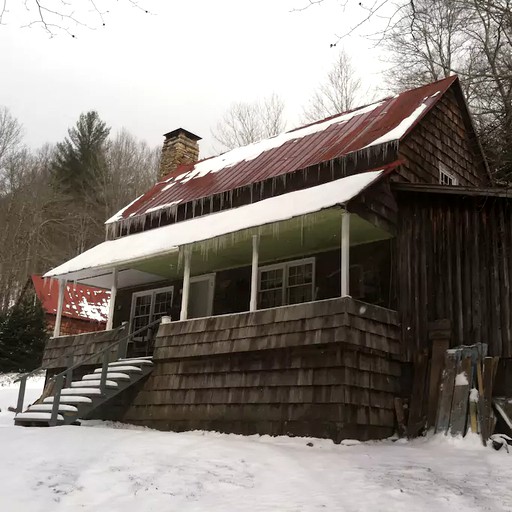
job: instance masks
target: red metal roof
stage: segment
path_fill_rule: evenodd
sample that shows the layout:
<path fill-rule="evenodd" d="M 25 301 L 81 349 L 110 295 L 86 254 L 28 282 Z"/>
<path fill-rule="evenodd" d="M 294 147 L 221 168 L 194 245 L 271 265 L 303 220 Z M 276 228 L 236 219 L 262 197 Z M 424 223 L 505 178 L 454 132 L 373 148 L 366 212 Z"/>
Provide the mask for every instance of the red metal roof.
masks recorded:
<path fill-rule="evenodd" d="M 110 297 L 110 292 L 105 290 L 90 286 L 69 283 L 66 287 L 64 295 L 63 308 L 63 316 L 94 322 L 106 323 L 108 315 L 108 308 Z M 58 301 L 58 281 L 53 279 L 44 279 L 42 276 L 36 275 L 31 276 L 37 298 L 38 297 L 46 313 L 52 314 L 56 314 Z"/>
<path fill-rule="evenodd" d="M 277 136 L 191 165 L 181 165 L 151 189 L 107 222 L 116 222 L 172 207 L 177 204 L 191 201 L 228 191 L 341 157 L 365 149 L 369 146 L 403 139 L 425 114 L 430 110 L 458 78 L 450 77 L 375 103 Z"/>

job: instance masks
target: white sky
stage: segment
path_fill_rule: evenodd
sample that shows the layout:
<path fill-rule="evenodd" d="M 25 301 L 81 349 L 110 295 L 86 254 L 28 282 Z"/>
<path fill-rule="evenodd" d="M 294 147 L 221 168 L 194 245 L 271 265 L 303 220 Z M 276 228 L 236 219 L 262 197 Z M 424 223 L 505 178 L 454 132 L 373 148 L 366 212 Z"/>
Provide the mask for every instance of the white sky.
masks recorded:
<path fill-rule="evenodd" d="M 344 11 L 337 0 L 329 0 L 300 12 L 291 11 L 306 4 L 307 0 L 259 0 L 250 2 L 237 0 L 139 0 L 139 4 L 152 12 L 148 15 L 132 7 L 127 0 L 97 0 L 97 4 L 107 4 L 111 11 L 105 18 L 106 27 L 96 25 L 96 29 L 74 28 L 76 40 L 63 33 L 51 38 L 40 28 L 19 28 L 28 21 L 36 18 L 35 14 L 15 10 L 21 0 L 7 0 L 11 12 L 4 15 L 4 25 L 0 25 L 0 105 L 6 105 L 25 127 L 25 142 L 32 147 L 62 140 L 81 112 L 95 109 L 114 131 L 124 127 L 137 136 L 156 146 L 163 142 L 162 134 L 181 126 L 203 137 L 202 156 L 212 153 L 211 130 L 232 101 L 253 101 L 275 92 L 285 99 L 289 129 L 297 124 L 302 108 L 330 68 L 337 50 L 328 46 L 353 22 L 360 11 L 355 0 L 353 13 Z M 378 85 L 381 67 L 376 49 L 361 37 L 352 37 L 343 41 L 366 85 Z M 71 0 L 82 5 L 90 5 L 84 0 Z M 46 0 L 56 5 L 62 0 Z"/>

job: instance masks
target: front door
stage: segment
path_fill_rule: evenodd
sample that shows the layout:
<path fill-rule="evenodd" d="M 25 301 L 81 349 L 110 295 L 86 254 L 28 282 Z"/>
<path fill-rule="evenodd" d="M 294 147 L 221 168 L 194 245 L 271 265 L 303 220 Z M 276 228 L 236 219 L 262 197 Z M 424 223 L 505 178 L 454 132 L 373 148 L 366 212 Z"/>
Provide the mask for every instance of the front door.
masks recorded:
<path fill-rule="evenodd" d="M 190 280 L 190 285 L 188 311 L 188 318 L 198 318 L 210 316 L 212 315 L 215 280 L 215 274 L 205 274 L 205 275 L 193 277 Z"/>

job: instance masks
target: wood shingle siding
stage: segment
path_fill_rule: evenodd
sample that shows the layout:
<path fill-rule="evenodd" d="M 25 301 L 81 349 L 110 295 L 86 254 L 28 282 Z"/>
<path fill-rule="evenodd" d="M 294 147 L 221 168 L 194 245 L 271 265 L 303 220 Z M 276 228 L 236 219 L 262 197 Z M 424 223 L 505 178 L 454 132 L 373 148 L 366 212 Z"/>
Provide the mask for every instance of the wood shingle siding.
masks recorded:
<path fill-rule="evenodd" d="M 400 366 L 397 360 L 400 349 L 397 313 L 347 298 L 339 298 L 266 310 L 172 323 L 160 327 L 155 347 L 154 370 L 121 420 L 165 430 L 205 429 L 248 434 L 254 433 L 312 435 L 340 440 L 345 437 L 364 439 L 383 437 L 392 434 L 394 426 L 393 398 L 399 392 Z"/>
<path fill-rule="evenodd" d="M 48 369 L 60 369 L 65 367 L 68 362 L 67 356 L 72 354 L 72 365 L 77 364 L 82 360 L 94 354 L 97 354 L 124 335 L 124 330 L 118 329 L 113 330 L 93 332 L 75 335 L 52 338 L 47 342 L 44 350 L 42 366 Z M 102 356 L 100 355 L 88 361 L 88 365 L 102 364 Z M 117 353 L 117 348 L 113 348 L 111 360 L 114 360 Z"/>
<path fill-rule="evenodd" d="M 405 162 L 400 173 L 402 178 L 413 183 L 439 183 L 439 168 L 441 163 L 452 174 L 457 178 L 459 185 L 485 186 L 489 182 L 477 142 L 468 126 L 469 119 L 465 119 L 464 114 L 460 107 L 454 90 L 450 89 L 446 92 L 438 103 L 400 144 L 399 155 Z"/>

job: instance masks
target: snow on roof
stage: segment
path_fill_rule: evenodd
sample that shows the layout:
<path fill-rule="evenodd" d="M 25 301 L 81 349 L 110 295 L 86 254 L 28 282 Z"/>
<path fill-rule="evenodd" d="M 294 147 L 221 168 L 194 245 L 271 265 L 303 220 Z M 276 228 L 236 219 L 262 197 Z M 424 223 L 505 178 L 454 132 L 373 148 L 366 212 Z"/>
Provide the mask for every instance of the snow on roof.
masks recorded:
<path fill-rule="evenodd" d="M 102 289 L 80 284 L 67 284 L 65 292 L 63 306 L 63 316 L 84 320 L 98 322 L 107 322 L 110 292 Z M 32 280 L 36 294 L 42 304 L 44 310 L 50 314 L 56 314 L 57 310 L 58 296 L 58 282 L 54 280 L 46 280 L 42 277 L 38 275 L 32 275 Z"/>
<path fill-rule="evenodd" d="M 180 246 L 210 239 L 226 234 L 285 220 L 315 212 L 348 202 L 381 177 L 385 170 L 380 170 L 357 174 L 306 189 L 292 192 L 228 210 L 218 212 L 135 234 L 104 242 L 70 260 L 46 273 L 44 277 L 65 276 L 69 279 L 80 279 L 94 274 L 82 271 L 89 269 L 101 270 L 126 265 L 149 258 L 177 251 Z"/>
<path fill-rule="evenodd" d="M 455 82 L 458 77 L 450 77 L 445 79 L 327 119 L 196 163 L 180 166 L 143 195 L 135 200 L 108 220 L 108 224 L 144 216 L 162 210 L 172 211 L 178 204 L 196 200 L 238 188 L 348 155 L 375 146 L 403 139 L 417 123 Z"/>

